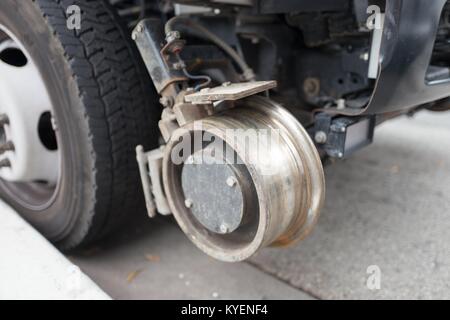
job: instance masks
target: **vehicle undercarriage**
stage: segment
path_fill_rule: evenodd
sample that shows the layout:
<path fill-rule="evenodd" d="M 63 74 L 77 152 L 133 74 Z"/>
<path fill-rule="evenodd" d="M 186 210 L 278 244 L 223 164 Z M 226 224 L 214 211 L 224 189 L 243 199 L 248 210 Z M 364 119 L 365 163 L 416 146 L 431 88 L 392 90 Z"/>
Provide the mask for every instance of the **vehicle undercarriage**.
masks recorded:
<path fill-rule="evenodd" d="M 119 226 L 129 210 L 142 202 L 142 196 L 127 202 L 128 194 L 138 194 L 141 182 L 149 217 L 173 214 L 183 231 L 204 252 L 223 261 L 242 261 L 266 246 L 287 246 L 305 238 L 317 222 L 325 197 L 324 163 L 348 157 L 372 143 L 377 125 L 398 116 L 411 115 L 422 110 L 445 111 L 450 109 L 450 3 L 446 0 L 214 0 L 154 1 L 146 0 L 72 1 L 81 8 L 80 29 L 65 30 L 58 21 L 69 16 L 63 4 L 48 0 L 36 0 L 55 38 L 54 51 L 62 50 L 66 58 L 59 66 L 76 86 L 63 89 L 73 92 L 72 105 L 79 103 L 86 107 L 75 115 L 56 110 L 64 99 L 56 100 L 57 93 L 21 100 L 1 112 L 0 123 L 4 129 L 0 160 L 2 183 L 1 191 L 11 203 L 51 239 L 69 249 L 86 245 L 107 233 L 102 228 L 114 219 Z M 38 72 L 46 63 L 33 56 L 33 48 L 15 32 L 17 24 L 0 15 L 0 57 L 11 65 L 18 62 L 19 53 L 36 62 L 29 71 L 40 86 L 28 90 L 42 93 L 54 75 L 39 77 Z M 73 217 L 50 228 L 49 220 L 33 218 L 34 211 L 50 211 L 49 215 L 74 205 Z M 52 209 L 52 201 L 57 201 L 60 188 L 72 194 L 93 194 L 101 200 L 83 200 L 77 205 L 61 199 L 64 205 Z M 65 151 L 75 140 L 76 132 L 85 130 L 90 133 L 80 137 L 91 147 Z M 19 128 L 41 128 L 39 138 L 45 148 L 33 150 L 34 158 L 24 154 L 29 145 L 39 145 L 35 133 Z M 98 89 L 102 99 L 119 87 L 121 93 L 104 100 L 105 110 L 92 107 L 98 97 L 92 92 Z M 116 31 L 118 35 L 107 39 L 104 46 L 91 46 L 91 39 L 104 37 Z M 21 87 L 9 85 L 15 73 L 0 78 L 0 86 L 16 88 L 20 97 Z M 19 104 L 32 104 L 37 101 L 35 117 L 29 117 Z M 88 119 L 65 132 L 63 124 L 73 118 Z M 80 167 L 64 165 L 68 158 L 84 158 Z M 102 146 L 101 136 L 115 137 L 108 148 Z M 79 178 L 75 173 L 90 166 L 90 172 Z M 79 225 L 80 212 L 90 212 Z M 104 22 L 104 29 L 97 29 L 96 20 Z M 124 167 L 129 168 L 118 175 L 114 169 Z M 84 62 L 86 70 L 92 68 L 93 76 L 82 70 Z M 111 218 L 109 211 L 122 211 Z M 101 63 L 109 59 L 115 60 L 106 66 Z M 136 147 L 137 164 L 130 159 L 134 156 Z M 114 102 L 128 107 L 113 107 Z M 115 70 L 108 79 L 101 78 Z M 117 40 L 116 48 L 108 47 Z"/>

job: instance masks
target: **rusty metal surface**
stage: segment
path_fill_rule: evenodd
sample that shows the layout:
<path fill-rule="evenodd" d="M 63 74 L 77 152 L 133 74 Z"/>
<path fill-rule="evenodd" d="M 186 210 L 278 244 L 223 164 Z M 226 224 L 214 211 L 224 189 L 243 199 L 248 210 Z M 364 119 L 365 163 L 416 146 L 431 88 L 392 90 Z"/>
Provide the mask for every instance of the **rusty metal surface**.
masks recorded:
<path fill-rule="evenodd" d="M 180 70 L 176 70 L 170 65 L 170 61 L 167 61 L 166 56 L 161 55 L 162 46 L 165 42 L 163 29 L 159 19 L 145 19 L 139 23 L 133 31 L 132 36 L 137 46 L 158 93 L 162 93 L 168 86 L 174 83 L 186 81 L 187 79 Z"/>
<path fill-rule="evenodd" d="M 259 81 L 255 82 L 235 83 L 229 83 L 218 87 L 212 88 L 206 88 L 197 93 L 191 94 L 185 96 L 185 101 L 187 102 L 200 104 L 211 103 L 216 101 L 229 100 L 238 100 L 250 96 L 275 88 L 277 85 L 277 81 Z"/>
<path fill-rule="evenodd" d="M 257 195 L 256 204 L 251 206 L 246 212 L 249 217 L 244 225 L 231 234 L 225 236 L 209 232 L 194 218 L 186 206 L 181 188 L 180 175 L 182 165 L 172 162 L 172 150 L 179 148 L 180 141 L 186 138 L 186 134 L 196 134 L 196 124 L 189 124 L 176 131 L 167 147 L 163 163 L 163 176 L 165 191 L 171 208 L 178 223 L 190 240 L 206 253 L 219 260 L 233 262 L 245 260 L 262 248 L 272 245 L 285 246 L 297 242 L 308 235 L 316 223 L 324 200 L 325 186 L 322 164 L 316 149 L 308 134 L 298 121 L 287 110 L 270 100 L 257 95 L 239 102 L 235 108 L 203 120 L 201 131 L 210 133 L 232 146 L 237 155 L 243 160 L 252 180 L 251 187 L 255 189 L 249 193 Z M 237 137 L 237 141 L 227 133 L 231 130 L 245 130 L 249 128 L 258 131 L 277 129 L 276 133 L 280 135 L 278 143 L 272 143 L 269 148 L 262 148 L 262 154 L 250 157 L 253 161 L 248 161 L 249 154 L 254 155 L 259 144 L 246 144 L 246 136 Z"/>

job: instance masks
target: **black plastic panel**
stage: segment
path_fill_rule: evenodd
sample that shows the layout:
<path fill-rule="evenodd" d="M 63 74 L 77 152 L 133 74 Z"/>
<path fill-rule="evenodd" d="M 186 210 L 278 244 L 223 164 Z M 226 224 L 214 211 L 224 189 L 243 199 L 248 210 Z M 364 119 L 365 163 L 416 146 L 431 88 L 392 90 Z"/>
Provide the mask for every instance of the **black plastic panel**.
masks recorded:
<path fill-rule="evenodd" d="M 430 63 L 439 24 L 443 8 L 448 0 L 387 0 L 386 14 L 381 49 L 381 63 L 380 72 L 371 101 L 366 108 L 360 111 L 346 109 L 343 114 L 377 114 L 402 110 L 450 96 L 450 81 L 442 81 L 431 84 L 426 81 L 426 75 Z"/>
<path fill-rule="evenodd" d="M 348 10 L 350 1 L 348 0 L 283 0 L 258 0 L 258 12 L 264 14 L 290 13 L 291 12 L 305 12 L 328 11 L 344 11 Z"/>

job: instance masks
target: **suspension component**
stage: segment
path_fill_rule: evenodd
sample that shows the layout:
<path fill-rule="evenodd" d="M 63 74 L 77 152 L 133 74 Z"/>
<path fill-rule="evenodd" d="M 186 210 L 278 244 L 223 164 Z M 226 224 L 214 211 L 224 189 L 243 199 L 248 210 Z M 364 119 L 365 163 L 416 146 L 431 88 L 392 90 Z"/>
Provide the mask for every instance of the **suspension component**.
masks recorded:
<path fill-rule="evenodd" d="M 254 96 L 238 102 L 236 107 L 198 122 L 189 123 L 175 132 L 166 148 L 163 163 L 163 183 L 169 205 L 180 227 L 199 248 L 211 256 L 224 261 L 239 261 L 247 259 L 265 246 L 284 246 L 294 243 L 308 235 L 317 220 L 324 198 L 324 176 L 321 161 L 313 142 L 298 121 L 281 106 L 266 98 Z M 272 135 L 271 137 L 261 136 L 261 133 Z M 203 144 L 198 140 L 203 135 Z"/>
<path fill-rule="evenodd" d="M 220 260 L 232 262 L 245 260 L 255 254 L 259 249 L 269 246 L 285 246 L 294 243 L 309 234 L 316 222 L 323 203 L 325 189 L 323 168 L 316 148 L 306 131 L 294 116 L 278 104 L 268 98 L 256 95 L 277 87 L 276 81 L 255 81 L 240 83 L 228 83 L 212 88 L 202 88 L 211 82 L 209 75 L 191 75 L 187 70 L 189 66 L 179 57 L 184 44 L 176 30 L 172 30 L 172 25 L 180 19 L 171 20 L 166 26 L 166 39 L 161 32 L 157 21 L 147 19 L 138 24 L 133 35 L 165 108 L 159 126 L 166 145 L 162 155 L 159 149 L 146 153 L 138 146 L 137 157 L 150 217 L 155 215 L 155 209 L 164 214 L 172 212 L 181 228 L 196 246 L 211 256 Z M 234 50 L 212 35 L 210 40 L 238 60 L 246 80 L 253 80 L 255 76 Z M 196 86 L 188 87 L 194 81 Z"/>

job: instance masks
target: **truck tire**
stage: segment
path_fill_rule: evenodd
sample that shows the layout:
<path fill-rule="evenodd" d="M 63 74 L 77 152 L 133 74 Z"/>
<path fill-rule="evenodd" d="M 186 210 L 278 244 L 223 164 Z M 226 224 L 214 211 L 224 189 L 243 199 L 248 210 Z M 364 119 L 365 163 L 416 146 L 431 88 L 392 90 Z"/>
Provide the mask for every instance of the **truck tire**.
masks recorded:
<path fill-rule="evenodd" d="M 27 58 L 32 60 L 42 78 L 53 108 L 52 115 L 54 133 L 57 143 L 59 166 L 57 182 L 53 185 L 40 181 L 23 182 L 0 180 L 0 196 L 5 201 L 61 249 L 70 249 L 84 247 L 107 235 L 129 217 L 144 208 L 134 148 L 141 143 L 148 149 L 155 147 L 158 141 L 157 122 L 160 111 L 156 94 L 128 31 L 122 25 L 113 8 L 104 0 L 1 0 L 0 6 L 0 33 L 4 38 L 10 36 L 23 46 Z M 75 3 L 81 10 L 81 29 L 69 30 L 67 23 L 70 13 L 66 10 Z"/>

